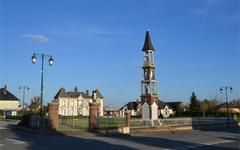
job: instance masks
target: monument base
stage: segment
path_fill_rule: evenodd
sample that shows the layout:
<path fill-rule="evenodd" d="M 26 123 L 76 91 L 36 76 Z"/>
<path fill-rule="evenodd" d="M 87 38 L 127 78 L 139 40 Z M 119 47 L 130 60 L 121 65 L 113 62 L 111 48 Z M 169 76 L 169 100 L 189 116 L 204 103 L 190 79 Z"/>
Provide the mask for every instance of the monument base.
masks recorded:
<path fill-rule="evenodd" d="M 161 122 L 158 120 L 142 120 L 142 125 L 144 126 L 157 127 L 161 125 Z"/>

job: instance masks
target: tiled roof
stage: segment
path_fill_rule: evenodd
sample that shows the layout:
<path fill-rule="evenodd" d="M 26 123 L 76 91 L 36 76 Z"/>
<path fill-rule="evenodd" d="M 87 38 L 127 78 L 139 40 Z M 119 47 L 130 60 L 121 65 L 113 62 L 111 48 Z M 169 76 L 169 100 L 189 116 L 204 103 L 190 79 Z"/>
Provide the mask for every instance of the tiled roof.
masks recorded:
<path fill-rule="evenodd" d="M 5 88 L 1 88 L 0 91 L 0 101 L 6 100 L 9 101 L 19 101 L 19 99 L 14 95 L 6 89 Z"/>
<path fill-rule="evenodd" d="M 56 99 L 59 97 L 67 97 L 67 95 L 64 88 L 61 88 L 58 92 L 54 97 Z"/>
<path fill-rule="evenodd" d="M 173 109 L 174 110 L 178 110 L 179 105 L 183 104 L 182 103 L 181 101 L 176 101 L 178 102 L 166 102 L 166 104 L 170 105 Z"/>
<path fill-rule="evenodd" d="M 169 109 L 174 109 L 172 107 L 165 102 L 158 100 L 158 109 L 164 109 L 166 105 L 167 106 L 168 106 Z"/>
<path fill-rule="evenodd" d="M 121 110 L 125 107 L 127 107 L 128 110 L 137 110 L 137 107 L 138 103 L 136 102 L 128 102 L 128 103 L 119 109 Z"/>
<path fill-rule="evenodd" d="M 97 97 L 102 99 L 103 98 L 104 98 L 98 89 L 94 90 L 96 91 L 96 95 Z"/>
<path fill-rule="evenodd" d="M 55 96 L 54 98 L 56 99 L 60 97 L 65 98 L 78 98 L 80 95 L 84 98 L 91 98 L 91 95 L 90 97 L 87 93 L 83 92 L 80 92 L 76 90 L 76 87 L 74 91 L 70 91 L 66 92 L 64 88 L 61 88 Z M 98 97 L 102 97 L 103 99 L 103 97 L 99 91 L 98 92 L 98 89 L 96 93 Z"/>

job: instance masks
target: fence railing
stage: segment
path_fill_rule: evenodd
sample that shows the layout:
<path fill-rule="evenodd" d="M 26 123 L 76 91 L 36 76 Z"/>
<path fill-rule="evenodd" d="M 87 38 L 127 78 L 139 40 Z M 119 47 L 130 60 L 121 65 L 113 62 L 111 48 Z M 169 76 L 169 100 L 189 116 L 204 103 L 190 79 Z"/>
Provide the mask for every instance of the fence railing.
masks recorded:
<path fill-rule="evenodd" d="M 58 119 L 58 129 L 56 130 L 61 131 L 72 131 L 87 130 L 89 126 L 89 118 L 87 117 L 74 117 L 59 116 Z"/>
<path fill-rule="evenodd" d="M 208 125 L 212 125 L 227 124 L 227 117 L 195 117 L 191 118 L 169 118 L 159 119 L 154 121 L 148 120 L 143 121 L 142 119 L 131 119 L 131 128 L 141 128 L 158 127 L 162 127 L 187 126 L 197 126 Z M 236 123 L 234 122 L 236 121 L 232 118 L 230 118 L 230 124 Z"/>
<path fill-rule="evenodd" d="M 89 117 L 70 116 L 59 116 L 58 119 L 58 131 L 84 131 L 88 130 L 89 126 Z M 102 129 L 107 129 L 123 127 L 125 123 L 125 118 L 123 117 L 100 117 L 98 118 L 97 119 L 97 128 Z"/>
<path fill-rule="evenodd" d="M 51 127 L 49 123 L 48 118 L 39 116 L 31 116 L 28 120 L 29 124 L 28 122 L 29 127 L 34 128 L 50 128 Z"/>

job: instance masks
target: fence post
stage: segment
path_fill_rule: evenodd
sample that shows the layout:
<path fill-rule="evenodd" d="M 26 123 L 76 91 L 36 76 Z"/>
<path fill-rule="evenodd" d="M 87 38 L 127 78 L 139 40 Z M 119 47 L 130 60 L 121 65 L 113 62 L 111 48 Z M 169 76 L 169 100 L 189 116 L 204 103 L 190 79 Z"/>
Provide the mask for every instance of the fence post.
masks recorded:
<path fill-rule="evenodd" d="M 50 123 L 52 129 L 57 130 L 58 130 L 58 110 L 59 104 L 56 102 L 51 102 L 53 103 L 48 103 L 48 106 L 49 110 L 48 108 L 49 113 L 48 111 L 49 115 L 49 119 Z"/>
<path fill-rule="evenodd" d="M 125 114 L 125 127 L 130 127 L 130 123 L 131 117 L 130 111 L 126 111 Z"/>
<path fill-rule="evenodd" d="M 89 130 L 93 130 L 92 131 L 98 128 L 99 127 L 98 124 L 97 118 L 99 117 L 100 105 L 100 103 L 94 102 L 92 103 L 90 103 L 89 106 L 90 106 L 89 113 Z"/>

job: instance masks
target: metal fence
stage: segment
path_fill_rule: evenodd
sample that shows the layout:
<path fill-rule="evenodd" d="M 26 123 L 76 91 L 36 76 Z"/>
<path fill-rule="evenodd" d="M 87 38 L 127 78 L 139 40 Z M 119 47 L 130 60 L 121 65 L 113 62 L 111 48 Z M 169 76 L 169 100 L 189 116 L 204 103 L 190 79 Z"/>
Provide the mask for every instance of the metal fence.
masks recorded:
<path fill-rule="evenodd" d="M 87 117 L 82 117 L 66 116 L 59 116 L 58 119 L 58 129 L 56 130 L 61 131 L 84 131 L 88 129 L 89 125 L 89 118 Z"/>
<path fill-rule="evenodd" d="M 28 121 L 29 121 L 28 125 L 32 128 L 50 128 L 51 126 L 49 123 L 48 118 L 47 117 L 35 116 L 31 116 Z"/>
<path fill-rule="evenodd" d="M 195 126 L 212 125 L 218 125 L 227 124 L 227 117 L 195 117 L 191 118 L 169 118 L 159 119 L 154 121 L 148 120 L 144 121 L 141 119 L 131 119 L 131 128 L 141 128 L 158 127 L 166 127 L 183 126 Z M 229 122 L 230 124 L 234 124 L 235 122 L 236 121 L 232 118 L 230 118 Z"/>
<path fill-rule="evenodd" d="M 87 131 L 89 128 L 89 117 L 75 116 L 59 116 L 58 119 L 58 131 Z M 107 129 L 123 127 L 125 123 L 125 118 L 121 117 L 100 117 L 98 118 L 97 119 L 97 128 L 100 129 Z"/>

